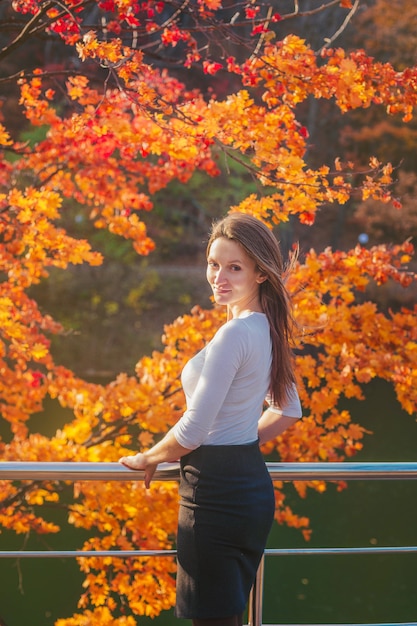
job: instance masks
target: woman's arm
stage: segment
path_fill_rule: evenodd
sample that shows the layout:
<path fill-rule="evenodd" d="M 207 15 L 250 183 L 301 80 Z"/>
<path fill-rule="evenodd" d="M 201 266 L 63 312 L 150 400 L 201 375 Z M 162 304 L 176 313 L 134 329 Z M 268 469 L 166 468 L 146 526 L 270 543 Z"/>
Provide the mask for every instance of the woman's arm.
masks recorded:
<path fill-rule="evenodd" d="M 174 462 L 192 450 L 185 448 L 178 443 L 173 433 L 169 431 L 160 442 L 159 442 L 149 450 L 143 453 L 137 453 L 136 455 L 121 457 L 119 460 L 120 463 L 131 469 L 145 471 L 145 486 L 148 488 L 158 464 L 164 462 Z"/>
<path fill-rule="evenodd" d="M 206 347 L 202 366 L 198 376 L 198 381 L 192 392 L 192 397 L 187 400 L 187 409 L 181 418 L 172 429 L 178 442 L 187 447 L 195 449 L 205 442 L 222 407 L 241 364 L 247 356 L 248 348 L 250 344 L 250 333 L 242 320 L 232 320 L 219 329 L 211 341 Z"/>
<path fill-rule="evenodd" d="M 182 417 L 177 423 L 165 436 L 162 440 L 145 453 L 139 453 L 133 456 L 122 457 L 119 462 L 132 469 L 145 471 L 145 486 L 148 487 L 158 464 L 164 462 L 175 461 L 200 445 L 204 440 L 220 408 L 229 389 L 238 365 L 241 346 L 245 343 L 241 336 L 242 332 L 240 325 L 236 328 L 230 324 L 221 328 L 214 337 L 206 354 L 203 367 L 201 372 L 190 403 Z"/>
<path fill-rule="evenodd" d="M 263 413 L 258 423 L 258 433 L 260 445 L 265 443 L 275 438 L 280 435 L 286 430 L 295 424 L 298 418 L 290 417 L 276 411 L 267 409 Z"/>
<path fill-rule="evenodd" d="M 293 383 L 288 391 L 286 402 L 282 407 L 272 404 L 272 399 L 270 395 L 265 399 L 270 406 L 263 413 L 258 422 L 258 436 L 261 444 L 271 440 L 282 434 L 284 431 L 293 426 L 296 421 L 302 417 L 302 409 L 297 389 Z"/>

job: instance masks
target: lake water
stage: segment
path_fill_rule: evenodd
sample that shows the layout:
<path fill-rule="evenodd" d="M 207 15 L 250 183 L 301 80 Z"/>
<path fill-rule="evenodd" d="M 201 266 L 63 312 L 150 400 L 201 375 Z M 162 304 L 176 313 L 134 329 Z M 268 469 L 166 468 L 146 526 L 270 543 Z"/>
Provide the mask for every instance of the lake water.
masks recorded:
<path fill-rule="evenodd" d="M 265 571 L 264 623 L 285 624 L 318 623 L 417 622 L 417 554 L 402 555 L 316 556 L 267 557 Z M 303 501 L 289 491 L 288 501 L 298 513 L 310 517 L 313 535 L 308 547 L 417 545 L 417 481 L 351 481 L 346 490 L 338 494 L 332 484 L 325 494 L 311 494 Z M 0 559 L 0 626 L 52 626 L 58 617 L 69 617 L 77 610 L 76 606 L 81 590 L 82 578 L 74 559 L 24 559 L 18 564 L 12 559 Z M 366 438 L 364 449 L 352 461 L 415 461 L 417 456 L 417 416 L 410 417 L 401 410 L 389 385 L 381 381 L 375 381 L 366 387 L 367 401 L 348 403 L 354 419 L 375 433 Z M 63 550 L 80 547 L 86 535 L 80 530 L 74 529 L 54 537 L 30 538 L 26 545 L 23 538 L 6 533 L 0 536 L 0 549 L 46 549 L 50 547 Z M 302 547 L 306 545 L 297 530 L 276 526 L 271 534 L 269 548 Z M 155 620 L 139 617 L 138 624 L 164 626 L 190 624 L 182 620 L 176 620 L 170 611 Z M 47 411 L 56 415 L 56 405 L 51 405 Z"/>

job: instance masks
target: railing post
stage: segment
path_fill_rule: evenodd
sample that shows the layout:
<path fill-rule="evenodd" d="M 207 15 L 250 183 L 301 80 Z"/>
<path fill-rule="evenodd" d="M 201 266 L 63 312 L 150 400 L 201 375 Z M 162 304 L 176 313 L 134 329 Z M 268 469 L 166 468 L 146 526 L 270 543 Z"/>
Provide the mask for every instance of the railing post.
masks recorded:
<path fill-rule="evenodd" d="M 262 626 L 263 595 L 264 565 L 265 556 L 263 555 L 258 568 L 256 578 L 250 594 L 248 609 L 248 626 Z"/>

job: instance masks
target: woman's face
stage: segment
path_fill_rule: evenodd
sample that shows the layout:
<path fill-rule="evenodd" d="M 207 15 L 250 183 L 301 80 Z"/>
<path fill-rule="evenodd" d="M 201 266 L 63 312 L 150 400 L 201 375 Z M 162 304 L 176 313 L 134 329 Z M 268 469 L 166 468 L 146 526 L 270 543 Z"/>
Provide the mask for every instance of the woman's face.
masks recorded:
<path fill-rule="evenodd" d="M 262 311 L 259 298 L 259 291 L 260 285 L 266 278 L 257 268 L 256 263 L 249 256 L 240 244 L 232 240 L 220 236 L 212 242 L 207 259 L 207 279 L 212 289 L 216 304 L 228 306 L 233 316 L 237 317 L 244 311 Z"/>

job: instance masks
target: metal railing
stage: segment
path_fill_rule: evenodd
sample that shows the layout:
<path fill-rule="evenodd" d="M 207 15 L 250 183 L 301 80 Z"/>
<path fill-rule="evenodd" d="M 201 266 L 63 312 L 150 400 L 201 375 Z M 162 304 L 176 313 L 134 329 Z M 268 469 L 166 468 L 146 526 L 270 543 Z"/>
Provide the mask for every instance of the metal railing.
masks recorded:
<path fill-rule="evenodd" d="M 314 480 L 348 481 L 353 480 L 417 480 L 417 462 L 388 462 L 318 463 L 266 463 L 272 479 L 277 481 Z M 72 481 L 140 481 L 144 479 L 144 472 L 131 470 L 117 463 L 34 462 L 0 462 L 0 480 L 25 480 L 38 481 L 49 480 Z M 322 555 L 400 553 L 417 553 L 417 546 L 386 546 L 382 547 L 266 549 L 257 573 L 256 579 L 250 597 L 248 611 L 248 626 L 262 626 L 264 563 L 265 556 Z M 176 550 L 128 550 L 124 551 L 112 550 L 89 551 L 77 550 L 39 551 L 0 551 L 0 558 L 60 558 L 90 556 L 127 558 L 149 556 L 176 556 Z M 164 481 L 177 481 L 179 477 L 179 467 L 177 463 L 159 465 L 153 480 Z M 355 624 L 354 626 L 417 626 L 416 622 L 390 624 Z M 339 624 L 336 626 L 353 626 Z"/>

